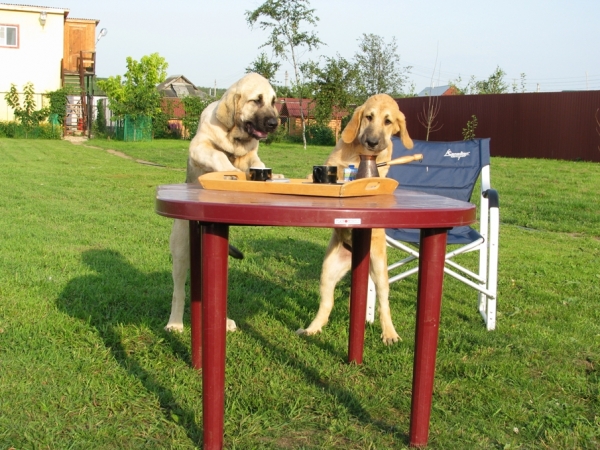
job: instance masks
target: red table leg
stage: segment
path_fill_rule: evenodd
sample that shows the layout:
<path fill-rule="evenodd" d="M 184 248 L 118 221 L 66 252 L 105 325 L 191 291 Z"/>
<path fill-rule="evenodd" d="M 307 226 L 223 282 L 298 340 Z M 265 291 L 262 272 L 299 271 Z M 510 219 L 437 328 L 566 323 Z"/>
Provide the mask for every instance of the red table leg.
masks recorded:
<path fill-rule="evenodd" d="M 431 409 L 441 306 L 447 233 L 445 229 L 422 229 L 420 238 L 417 311 L 415 339 L 415 350 L 413 375 L 410 434 L 410 445 L 416 447 L 427 446 Z"/>
<path fill-rule="evenodd" d="M 351 290 L 348 362 L 354 362 L 358 364 L 362 364 L 363 358 L 364 340 L 368 283 L 370 256 L 370 250 L 372 229 L 352 229 L 352 271 Z"/>
<path fill-rule="evenodd" d="M 190 237 L 189 241 L 190 247 L 190 270 L 191 324 L 191 338 L 192 360 L 192 366 L 199 371 L 202 367 L 202 315 L 201 290 L 202 284 L 201 261 L 201 250 L 200 227 L 198 221 L 189 221 L 189 229 Z"/>
<path fill-rule="evenodd" d="M 203 450 L 221 450 L 223 446 L 224 415 L 225 355 L 228 266 L 228 238 L 229 226 L 224 224 L 203 224 L 201 229 L 202 251 L 202 379 L 203 389 Z"/>

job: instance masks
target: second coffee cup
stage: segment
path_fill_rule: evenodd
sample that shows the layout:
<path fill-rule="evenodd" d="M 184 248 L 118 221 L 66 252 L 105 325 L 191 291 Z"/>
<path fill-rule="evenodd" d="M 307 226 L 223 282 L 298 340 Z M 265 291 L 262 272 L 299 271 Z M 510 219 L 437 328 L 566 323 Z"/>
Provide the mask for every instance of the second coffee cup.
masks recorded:
<path fill-rule="evenodd" d="M 313 183 L 327 183 L 331 184 L 333 183 L 337 183 L 337 166 L 315 165 L 313 168 Z"/>
<path fill-rule="evenodd" d="M 251 167 L 249 170 L 250 179 L 253 181 L 264 181 L 271 180 L 272 178 L 272 169 L 270 168 L 261 168 Z"/>

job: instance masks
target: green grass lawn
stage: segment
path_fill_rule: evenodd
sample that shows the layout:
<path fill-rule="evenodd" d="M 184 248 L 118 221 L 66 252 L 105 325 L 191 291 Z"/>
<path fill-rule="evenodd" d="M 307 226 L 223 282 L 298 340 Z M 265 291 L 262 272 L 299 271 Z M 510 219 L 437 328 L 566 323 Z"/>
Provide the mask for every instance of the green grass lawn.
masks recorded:
<path fill-rule="evenodd" d="M 172 221 L 153 213 L 156 185 L 183 182 L 188 143 L 179 140 L 136 144 L 94 139 L 81 146 L 62 141 L 0 139 L 0 449 L 167 449 L 199 448 L 202 436 L 201 378 L 190 366 L 189 308 L 184 335 L 163 332 L 169 314 L 172 289 L 168 240 Z M 598 449 L 600 444 L 600 164 L 545 160 L 492 158 L 492 184 L 500 193 L 501 214 L 498 319 L 497 330 L 488 333 L 476 310 L 476 293 L 448 277 L 445 282 L 429 449 Z M 308 324 L 318 308 L 318 278 L 330 231 L 322 229 L 231 227 L 230 240 L 245 253 L 245 260 L 230 262 L 228 315 L 236 321 L 240 330 L 227 336 L 225 445 L 229 449 L 396 449 L 408 446 L 416 287 L 416 278 L 391 285 L 392 318 L 403 341 L 389 348 L 381 344 L 379 322 L 367 326 L 363 366 L 346 365 L 348 330 L 348 278 L 339 285 L 331 321 L 320 336 L 298 337 L 295 330 Z M 260 156 L 275 172 L 302 178 L 329 153 L 330 148 L 275 144 L 261 147 Z M 126 160 L 104 150 L 117 150 L 134 158 Z M 134 160 L 152 161 L 156 166 L 141 164 Z"/>

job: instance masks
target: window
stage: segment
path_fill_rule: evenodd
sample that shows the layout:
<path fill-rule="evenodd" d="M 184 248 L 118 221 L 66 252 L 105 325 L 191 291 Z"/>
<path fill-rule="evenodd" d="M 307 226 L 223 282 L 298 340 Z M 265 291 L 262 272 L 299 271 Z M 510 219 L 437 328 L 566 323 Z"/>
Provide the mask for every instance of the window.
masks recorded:
<path fill-rule="evenodd" d="M 18 27 L 11 25 L 0 25 L 0 47 L 18 47 Z"/>

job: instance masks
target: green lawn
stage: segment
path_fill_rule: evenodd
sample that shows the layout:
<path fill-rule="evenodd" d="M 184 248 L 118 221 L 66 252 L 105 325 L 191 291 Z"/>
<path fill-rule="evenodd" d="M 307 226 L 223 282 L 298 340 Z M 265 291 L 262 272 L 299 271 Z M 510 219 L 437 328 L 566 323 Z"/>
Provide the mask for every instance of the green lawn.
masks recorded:
<path fill-rule="evenodd" d="M 199 448 L 202 434 L 201 379 L 190 366 L 189 325 L 183 335 L 163 332 L 169 314 L 172 289 L 168 243 L 171 221 L 154 213 L 154 194 L 156 185 L 183 182 L 188 143 L 179 140 L 133 144 L 95 139 L 81 146 L 62 141 L 0 139 L 0 435 L 0 449 L 178 449 Z M 496 331 L 487 332 L 476 310 L 476 294 L 450 277 L 445 282 L 429 449 L 600 449 L 600 207 L 600 164 L 545 160 L 492 158 L 492 184 L 500 193 L 501 214 L 498 323 Z M 346 365 L 349 279 L 340 284 L 330 323 L 318 337 L 297 337 L 295 330 L 308 324 L 317 310 L 320 267 L 330 232 L 324 229 L 231 227 L 230 240 L 245 253 L 245 260 L 230 262 L 228 315 L 236 321 L 240 330 L 227 336 L 225 444 L 228 449 L 396 449 L 408 446 L 416 278 L 392 285 L 390 300 L 394 322 L 403 341 L 389 348 L 381 344 L 379 323 L 367 326 L 363 366 Z M 277 173 L 299 178 L 323 161 L 331 149 L 286 144 L 260 147 L 261 158 Z M 104 149 L 121 151 L 134 159 L 119 158 Z M 158 165 L 139 164 L 136 160 L 150 161 Z"/>

